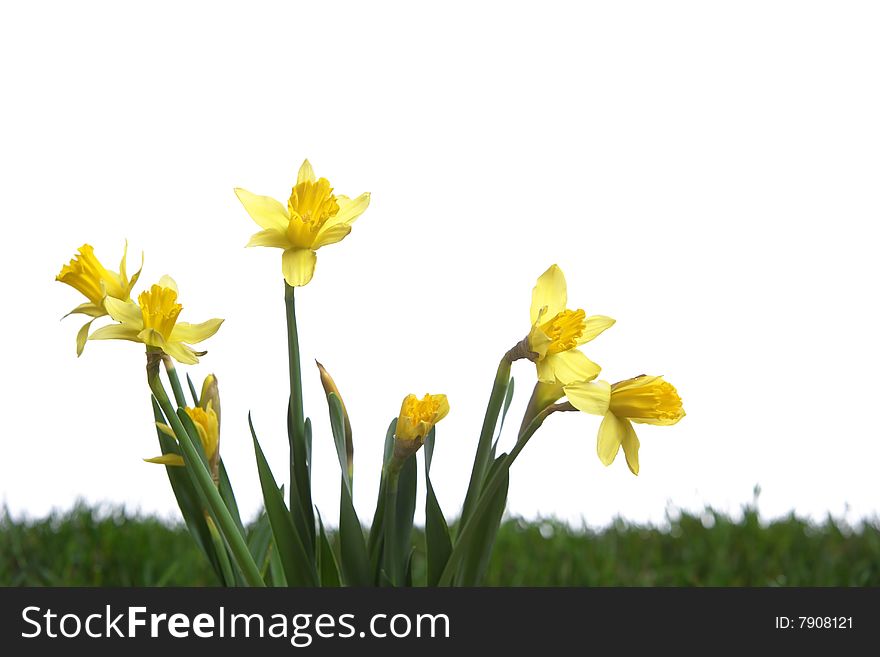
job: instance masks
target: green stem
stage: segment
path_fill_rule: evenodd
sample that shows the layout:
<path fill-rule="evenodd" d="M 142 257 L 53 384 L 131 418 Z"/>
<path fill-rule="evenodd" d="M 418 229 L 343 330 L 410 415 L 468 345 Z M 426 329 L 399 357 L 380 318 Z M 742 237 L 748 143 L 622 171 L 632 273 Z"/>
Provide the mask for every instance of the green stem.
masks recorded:
<path fill-rule="evenodd" d="M 191 468 L 198 486 L 207 501 L 213 516 L 249 586 L 261 587 L 265 585 L 244 540 L 213 482 L 212 478 L 170 401 L 160 379 L 157 354 L 148 352 L 148 361 L 147 370 L 149 386 L 173 430 L 184 455 L 186 467 Z"/>
<path fill-rule="evenodd" d="M 493 494 L 497 491 L 503 480 L 501 476 L 502 472 L 509 469 L 529 440 L 541 425 L 548 415 L 556 409 L 549 407 L 536 416 L 525 431 L 519 437 L 516 444 L 497 470 L 495 474 L 485 485 L 472 514 L 466 521 L 462 521 L 462 526 L 450 556 L 438 582 L 438 586 L 449 586 L 459 564 L 464 555 L 463 547 L 477 529 L 482 517 L 488 510 Z"/>
<path fill-rule="evenodd" d="M 471 476 L 459 523 L 464 523 L 470 517 L 477 502 L 481 496 L 485 477 L 488 470 L 492 441 L 498 417 L 502 407 L 510 378 L 511 359 L 507 353 L 499 364 L 483 423 L 478 444 Z"/>
<path fill-rule="evenodd" d="M 187 407 L 186 401 L 178 375 L 177 376 L 176 368 L 170 356 L 163 355 L 162 360 L 171 385 L 175 400 L 179 408 L 180 407 Z"/>
<path fill-rule="evenodd" d="M 315 554 L 315 525 L 312 507 L 308 459 L 305 434 L 302 390 L 301 363 L 295 307 L 295 287 L 288 285 L 285 281 L 285 303 L 287 324 L 290 386 L 289 420 L 290 432 L 290 510 L 295 523 L 300 529 L 303 536 L 303 542 L 311 556 Z"/>
<path fill-rule="evenodd" d="M 386 474 L 385 499 L 385 515 L 384 560 L 384 569 L 393 586 L 398 587 L 401 583 L 402 565 L 400 555 L 398 555 L 396 535 L 397 529 L 397 495 L 400 470 L 388 468 Z"/>

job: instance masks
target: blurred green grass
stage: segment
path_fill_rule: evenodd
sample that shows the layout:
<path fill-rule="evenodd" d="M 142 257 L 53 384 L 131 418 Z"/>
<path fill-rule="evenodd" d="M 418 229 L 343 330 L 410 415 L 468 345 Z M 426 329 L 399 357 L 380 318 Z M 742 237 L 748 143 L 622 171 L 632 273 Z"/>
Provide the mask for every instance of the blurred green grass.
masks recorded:
<path fill-rule="evenodd" d="M 739 519 L 708 510 L 700 514 L 672 513 L 663 529 L 618 522 L 600 531 L 573 528 L 553 520 L 526 521 L 508 518 L 501 528 L 485 584 L 492 586 L 880 586 L 880 525 L 869 522 L 853 528 L 831 518 L 817 525 L 792 516 L 767 523 L 761 522 L 755 508 L 747 507 Z M 78 503 L 72 510 L 36 520 L 13 519 L 5 509 L 0 515 L 0 586 L 215 586 L 213 574 L 182 525 L 170 525 L 154 518 L 130 514 L 119 508 L 94 508 Z M 423 536 L 417 535 L 413 565 L 416 582 L 424 572 Z"/>

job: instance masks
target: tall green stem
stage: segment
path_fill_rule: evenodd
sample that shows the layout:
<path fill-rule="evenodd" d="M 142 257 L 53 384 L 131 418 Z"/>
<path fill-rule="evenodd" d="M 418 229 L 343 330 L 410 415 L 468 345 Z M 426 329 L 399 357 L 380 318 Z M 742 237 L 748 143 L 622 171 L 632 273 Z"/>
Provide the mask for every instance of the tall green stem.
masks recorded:
<path fill-rule="evenodd" d="M 289 415 L 290 467 L 290 509 L 294 522 L 303 535 L 302 541 L 309 548 L 309 554 L 315 554 L 315 526 L 312 506 L 310 481 L 304 422 L 302 391 L 301 364 L 295 306 L 295 288 L 285 283 L 285 302 L 288 338 L 290 392 Z"/>
<path fill-rule="evenodd" d="M 173 431 L 183 452 L 186 465 L 194 473 L 196 483 L 207 501 L 209 507 L 245 579 L 250 586 L 259 587 L 265 586 L 259 571 L 238 528 L 223 501 L 207 469 L 175 410 L 172 406 L 159 376 L 159 354 L 147 352 L 148 361 L 147 370 L 148 384 Z"/>

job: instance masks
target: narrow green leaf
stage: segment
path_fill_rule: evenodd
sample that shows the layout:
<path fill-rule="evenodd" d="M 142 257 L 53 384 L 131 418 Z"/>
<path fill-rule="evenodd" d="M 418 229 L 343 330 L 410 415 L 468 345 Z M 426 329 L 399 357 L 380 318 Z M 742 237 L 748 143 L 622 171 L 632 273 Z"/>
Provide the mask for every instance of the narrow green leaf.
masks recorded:
<path fill-rule="evenodd" d="M 509 484 L 509 469 L 503 465 L 504 455 L 494 462 L 487 477 L 492 478 L 497 473 L 500 478 L 500 486 L 489 496 L 489 502 L 486 512 L 478 518 L 475 514 L 474 518 L 478 523 L 474 533 L 466 540 L 464 557 L 456 577 L 456 585 L 461 586 L 478 586 L 485 575 L 505 508 L 507 499 Z"/>
<path fill-rule="evenodd" d="M 380 580 L 379 574 L 382 561 L 382 551 L 384 539 L 384 529 L 386 486 L 384 467 L 390 459 L 393 452 L 394 433 L 396 429 L 397 418 L 394 418 L 390 423 L 386 433 L 383 456 L 383 467 L 378 494 L 377 502 L 367 544 L 369 556 L 373 574 L 373 582 L 378 584 Z"/>
<path fill-rule="evenodd" d="M 283 498 L 279 491 L 277 484 L 260 446 L 249 414 L 248 422 L 253 439 L 260 481 L 266 509 L 285 576 L 288 583 L 293 586 L 316 586 L 318 580 L 314 562 L 309 557 L 297 532 Z"/>
<path fill-rule="evenodd" d="M 221 457 L 219 464 L 219 480 L 218 487 L 220 494 L 236 525 L 243 536 L 247 537 L 247 532 L 243 524 L 232 487 L 224 464 Z"/>
<path fill-rule="evenodd" d="M 499 423 L 499 428 L 496 436 L 494 440 L 490 454 L 490 459 L 494 462 L 496 455 L 496 451 L 502 434 L 505 421 L 514 393 L 514 380 L 512 376 L 509 381 L 502 411 Z"/>
<path fill-rule="evenodd" d="M 340 587 L 340 579 L 339 570 L 333 550 L 328 540 L 320 513 L 318 513 L 319 539 L 319 568 L 321 587 Z"/>
<path fill-rule="evenodd" d="M 352 482 L 348 470 L 348 461 L 344 419 L 342 405 L 339 399 L 334 393 L 330 393 L 327 398 L 330 415 L 331 428 L 338 459 L 342 475 L 343 484 L 348 490 L 350 495 L 352 492 Z"/>
<path fill-rule="evenodd" d="M 425 530 L 427 573 L 426 582 L 428 586 L 436 586 L 445 567 L 452 550 L 452 546 L 449 528 L 434 491 L 430 477 L 430 471 L 435 441 L 435 430 L 432 429 L 425 441 L 424 447 L 425 459 L 426 498 L 425 517 Z"/>
<path fill-rule="evenodd" d="M 348 490 L 343 483 L 340 494 L 340 515 L 339 538 L 341 564 L 344 582 L 349 586 L 370 586 L 374 580 L 362 526 L 354 508 L 352 500 Z"/>
<path fill-rule="evenodd" d="M 199 395 L 197 392 L 189 373 L 187 373 L 186 376 L 187 383 L 194 403 L 193 406 L 199 406 Z"/>
<path fill-rule="evenodd" d="M 499 414 L 502 407 L 510 380 L 510 361 L 506 355 L 499 364 L 482 426 L 469 483 L 459 522 L 459 527 L 463 528 L 473 512 L 481 496 L 487 472 L 491 464 L 493 438 Z"/>
<path fill-rule="evenodd" d="M 416 457 L 413 455 L 405 461 L 400 472 L 396 500 L 394 531 L 395 548 L 393 553 L 397 562 L 393 565 L 392 578 L 396 585 L 400 585 L 402 581 L 402 576 L 405 572 L 405 560 L 412 547 L 412 537 L 413 521 L 416 503 L 416 494 L 418 470 Z"/>

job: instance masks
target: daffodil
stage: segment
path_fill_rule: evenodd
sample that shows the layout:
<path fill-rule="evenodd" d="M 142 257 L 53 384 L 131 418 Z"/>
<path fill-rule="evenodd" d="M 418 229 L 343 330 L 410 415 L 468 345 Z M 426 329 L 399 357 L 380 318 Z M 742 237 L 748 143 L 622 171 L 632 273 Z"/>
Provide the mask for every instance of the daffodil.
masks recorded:
<path fill-rule="evenodd" d="M 198 325 L 176 321 L 183 307 L 177 301 L 178 293 L 176 283 L 169 276 L 163 276 L 158 283 L 139 295 L 137 304 L 131 300 L 123 301 L 110 297 L 105 298 L 105 306 L 110 316 L 119 323 L 103 327 L 95 331 L 88 339 L 120 339 L 143 343 L 148 347 L 166 354 L 185 364 L 196 364 L 199 356 L 207 353 L 194 351 L 189 345 L 200 342 L 215 334 L 222 323 L 223 319 L 211 319 Z"/>
<path fill-rule="evenodd" d="M 212 474 L 216 482 L 218 477 L 220 428 L 219 418 L 213 407 L 213 403 L 209 401 L 204 409 L 200 406 L 192 408 L 188 406 L 184 409 L 195 427 Z M 184 460 L 181 455 L 173 453 L 167 453 L 161 456 L 145 459 L 146 462 L 172 466 L 184 466 Z M 174 431 L 165 424 L 157 423 L 158 428 L 167 435 L 174 437 Z"/>
<path fill-rule="evenodd" d="M 611 385 L 603 381 L 593 382 L 577 382 L 564 386 L 565 396 L 573 407 L 584 412 L 604 416 L 598 432 L 597 451 L 599 458 L 606 466 L 611 464 L 622 446 L 629 469 L 637 475 L 639 471 L 638 451 L 640 444 L 632 423 L 640 423 L 666 426 L 675 424 L 685 416 L 681 399 L 674 386 L 659 376 L 640 375 Z"/>
<path fill-rule="evenodd" d="M 588 381 L 594 379 L 602 369 L 576 348 L 590 341 L 614 324 L 615 320 L 601 315 L 587 316 L 583 309 L 571 310 L 567 308 L 567 290 L 565 278 L 560 268 L 554 264 L 540 276 L 533 290 L 530 312 L 531 329 L 527 337 L 521 344 L 520 351 L 526 352 L 518 357 L 525 357 L 535 362 L 539 381 L 551 384 L 565 384 L 575 381 Z"/>
<path fill-rule="evenodd" d="M 446 395 L 441 394 L 437 395 L 426 394 L 421 400 L 415 395 L 409 394 L 403 400 L 398 418 L 395 432 L 394 457 L 396 461 L 401 462 L 417 451 L 424 443 L 425 439 L 435 425 L 448 414 L 450 408 Z"/>
<path fill-rule="evenodd" d="M 309 162 L 305 160 L 300 168 L 286 207 L 274 198 L 256 195 L 244 189 L 236 188 L 235 193 L 250 216 L 263 229 L 252 236 L 247 246 L 260 246 L 280 248 L 284 250 L 282 256 L 282 269 L 285 280 L 291 286 L 303 286 L 309 283 L 313 276 L 316 260 L 316 251 L 321 247 L 341 241 L 351 232 L 351 224 L 369 207 L 370 193 L 364 193 L 354 199 L 334 193 L 327 178 L 317 178 Z"/>
<path fill-rule="evenodd" d="M 92 318 L 78 332 L 76 340 L 77 356 L 81 355 L 88 337 L 88 331 L 94 319 L 107 315 L 104 302 L 105 298 L 109 297 L 122 301 L 129 300 L 131 292 L 141 273 L 140 268 L 129 280 L 126 269 L 127 243 L 126 242 L 118 273 L 105 268 L 95 255 L 93 247 L 88 244 L 83 244 L 68 264 L 63 266 L 55 280 L 69 285 L 83 294 L 89 300 L 72 309 L 68 314 L 83 314 Z"/>

